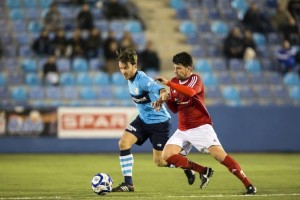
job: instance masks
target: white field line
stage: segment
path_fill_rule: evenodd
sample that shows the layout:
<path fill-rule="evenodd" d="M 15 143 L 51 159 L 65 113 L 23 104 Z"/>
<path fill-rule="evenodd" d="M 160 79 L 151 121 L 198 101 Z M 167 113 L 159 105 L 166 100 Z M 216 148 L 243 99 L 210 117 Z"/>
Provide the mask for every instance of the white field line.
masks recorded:
<path fill-rule="evenodd" d="M 170 195 L 165 197 L 166 199 L 169 198 L 224 198 L 228 197 L 233 198 L 243 197 L 247 198 L 256 197 L 276 197 L 280 196 L 284 197 L 293 196 L 300 196 L 300 193 L 280 194 L 281 193 L 277 194 L 266 194 L 246 195 L 221 195 L 223 194 L 215 195 L 192 195 L 180 196 Z M 48 196 L 42 196 L 38 197 L 0 197 L 0 200 L 49 200 L 62 199 L 60 200 L 67 199 L 73 199 L 72 197 Z M 118 196 L 111 196 L 112 200 L 114 197 L 118 198 L 127 199 L 157 199 L 156 195 L 151 197 L 149 196 L 134 196 L 128 195 L 130 196 L 121 196 L 123 197 Z M 94 197 L 84 197 L 81 199 L 94 199 Z M 110 194 L 106 195 L 109 196 L 109 195 Z"/>

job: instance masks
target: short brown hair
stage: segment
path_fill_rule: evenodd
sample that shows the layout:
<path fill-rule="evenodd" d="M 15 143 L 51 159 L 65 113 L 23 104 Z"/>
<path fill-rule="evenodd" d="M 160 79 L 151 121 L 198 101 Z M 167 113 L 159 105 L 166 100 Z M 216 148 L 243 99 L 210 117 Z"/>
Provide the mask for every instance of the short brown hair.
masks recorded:
<path fill-rule="evenodd" d="M 118 61 L 122 62 L 123 63 L 128 63 L 128 62 L 132 64 L 133 65 L 138 63 L 138 58 L 137 54 L 135 50 L 131 48 L 126 48 L 125 50 L 118 52 L 117 53 L 118 57 Z"/>

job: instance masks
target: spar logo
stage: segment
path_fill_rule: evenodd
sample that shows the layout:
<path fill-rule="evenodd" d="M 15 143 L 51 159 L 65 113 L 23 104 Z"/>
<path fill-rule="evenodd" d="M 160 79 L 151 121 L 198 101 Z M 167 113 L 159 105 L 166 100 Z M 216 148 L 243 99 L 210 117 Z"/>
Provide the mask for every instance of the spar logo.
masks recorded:
<path fill-rule="evenodd" d="M 65 130 L 95 129 L 125 129 L 127 125 L 127 118 L 126 114 L 114 113 L 106 114 L 108 113 L 101 113 L 99 114 L 63 114 L 61 120 L 61 128 Z"/>

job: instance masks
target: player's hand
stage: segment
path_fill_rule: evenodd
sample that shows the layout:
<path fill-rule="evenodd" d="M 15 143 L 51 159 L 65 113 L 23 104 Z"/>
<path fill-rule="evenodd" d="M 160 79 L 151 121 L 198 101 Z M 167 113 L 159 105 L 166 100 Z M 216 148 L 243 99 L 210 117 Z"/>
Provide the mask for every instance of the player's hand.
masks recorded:
<path fill-rule="evenodd" d="M 170 98 L 170 96 L 168 92 L 164 92 L 160 94 L 160 101 L 164 101 L 164 102 L 169 100 Z"/>
<path fill-rule="evenodd" d="M 156 110 L 154 111 L 159 111 L 161 109 L 163 102 L 164 101 L 158 100 L 153 102 L 152 103 L 152 107 Z"/>
<path fill-rule="evenodd" d="M 159 76 L 155 78 L 155 81 L 159 81 L 161 84 L 166 85 L 167 85 L 168 81 L 166 78 Z"/>

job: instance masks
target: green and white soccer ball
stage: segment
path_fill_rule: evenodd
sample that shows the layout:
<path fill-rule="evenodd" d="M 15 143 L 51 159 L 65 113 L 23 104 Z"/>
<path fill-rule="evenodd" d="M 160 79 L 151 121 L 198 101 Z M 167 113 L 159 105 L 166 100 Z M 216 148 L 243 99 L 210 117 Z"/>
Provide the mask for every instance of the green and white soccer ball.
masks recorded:
<path fill-rule="evenodd" d="M 91 183 L 92 188 L 95 193 L 99 195 L 104 195 L 112 191 L 113 184 L 113 180 L 112 179 L 108 174 L 104 173 L 98 173 L 92 178 Z"/>

